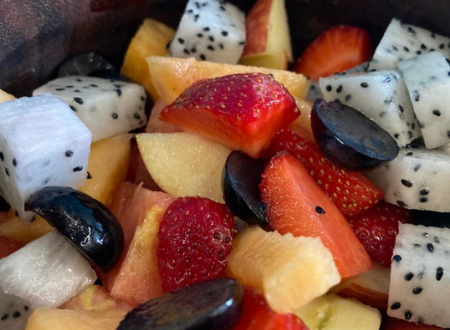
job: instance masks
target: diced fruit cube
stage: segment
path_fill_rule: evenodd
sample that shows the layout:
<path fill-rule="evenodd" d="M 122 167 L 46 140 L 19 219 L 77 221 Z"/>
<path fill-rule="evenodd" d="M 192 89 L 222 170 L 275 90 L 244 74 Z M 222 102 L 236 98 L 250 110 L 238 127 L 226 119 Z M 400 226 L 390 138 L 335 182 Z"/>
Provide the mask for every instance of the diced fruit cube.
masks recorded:
<path fill-rule="evenodd" d="M 270 227 L 283 234 L 291 233 L 295 236 L 307 236 L 320 237 L 323 243 L 333 254 L 334 260 L 342 278 L 346 278 L 357 275 L 371 268 L 371 262 L 367 253 L 361 244 L 347 221 L 339 210 L 314 181 L 305 166 L 295 157 L 288 155 L 274 156 L 264 171 L 260 185 L 262 201 L 267 204 Z"/>
<path fill-rule="evenodd" d="M 161 189 L 174 197 L 193 196 L 199 196 L 209 198 L 218 202 L 223 202 L 221 186 L 223 169 L 230 150 L 222 145 L 212 142 L 201 137 L 190 133 L 154 133 L 150 134 L 138 134 L 136 137 L 141 154 L 147 168 L 151 176 Z"/>
<path fill-rule="evenodd" d="M 17 99 L 0 104 L 0 133 L 1 137 L 0 150 L 0 193 L 13 209 L 17 210 L 21 218 L 28 220 L 33 219 L 33 213 L 24 211 L 24 202 L 34 192 L 48 185 L 57 185 L 79 187 L 86 181 L 88 156 L 90 151 L 91 135 L 88 129 L 67 105 L 51 95 L 46 95 L 37 97 Z"/>
<path fill-rule="evenodd" d="M 242 304 L 242 312 L 238 322 L 231 330 L 309 330 L 295 314 L 279 314 L 270 309 L 264 297 L 249 286 L 244 289 L 244 294 Z"/>
<path fill-rule="evenodd" d="M 167 45 L 173 38 L 175 31 L 164 24 L 153 19 L 146 19 L 137 31 L 128 47 L 121 70 L 121 73 L 144 87 L 154 100 L 158 100 L 158 94 L 153 85 L 146 60 L 147 57 L 152 56 L 163 56 L 167 55 Z"/>
<path fill-rule="evenodd" d="M 233 216 L 226 206 L 206 198 L 196 197 L 180 197 L 169 205 L 160 224 L 158 235 L 159 242 L 157 251 L 159 271 L 163 282 L 162 284 L 164 291 L 169 292 L 192 284 L 215 279 L 224 275 L 228 255 L 231 253 L 234 234 L 234 223 Z"/>
<path fill-rule="evenodd" d="M 296 311 L 296 315 L 306 324 L 309 330 L 379 330 L 381 323 L 381 314 L 377 309 L 367 306 L 353 299 L 342 298 L 333 294 L 329 294 L 318 298 L 307 305 Z"/>
<path fill-rule="evenodd" d="M 225 145 L 233 150 L 241 150 L 253 157 L 257 157 L 269 145 L 272 138 L 278 131 L 289 126 L 300 114 L 294 99 L 283 86 L 275 80 L 272 76 L 260 73 L 248 73 L 229 75 L 197 82 L 184 91 L 176 100 L 162 111 L 160 116 L 162 120 L 176 125 L 186 130 L 194 132 Z"/>
<path fill-rule="evenodd" d="M 4 236 L 12 240 L 19 241 L 26 244 L 44 235 L 53 230 L 53 227 L 45 220 L 42 217 L 38 216 L 36 218 L 33 222 L 29 223 L 25 223 L 17 216 L 15 216 L 10 219 L 0 224 L 0 236 Z"/>
<path fill-rule="evenodd" d="M 236 238 L 228 262 L 227 274 L 237 279 L 241 284 L 251 286 L 261 290 L 271 309 L 278 313 L 291 313 L 328 291 L 333 286 L 339 283 L 340 277 L 332 256 L 330 252 L 322 243 L 320 239 L 311 237 L 294 237 L 291 233 L 282 235 L 277 232 L 266 232 L 258 227 L 249 227 L 240 233 Z"/>
<path fill-rule="evenodd" d="M 58 309 L 38 309 L 34 311 L 30 318 L 25 330 L 46 330 L 50 329 L 55 330 L 90 330 L 94 329 L 99 330 L 116 330 L 118 325 L 125 316 L 126 312 L 117 310 L 111 311 L 95 311 L 91 310 L 85 311 L 81 311 Z"/>
<path fill-rule="evenodd" d="M 0 90 L 0 103 L 2 103 L 10 100 L 14 100 L 15 98 L 14 96 L 2 90 Z"/>
<path fill-rule="evenodd" d="M 154 105 L 151 111 L 150 118 L 146 130 L 147 133 L 170 133 L 184 131 L 180 128 L 172 124 L 163 121 L 159 118 L 161 111 L 167 106 L 159 99 Z"/>
<path fill-rule="evenodd" d="M 25 245 L 23 243 L 19 241 L 15 241 L 3 236 L 0 236 L 0 259 L 4 258 L 13 253 Z"/>
<path fill-rule="evenodd" d="M 162 101 L 166 104 L 170 104 L 187 88 L 197 81 L 237 73 L 249 73 L 260 72 L 273 75 L 275 79 L 286 87 L 292 96 L 300 99 L 305 97 L 308 89 L 308 80 L 302 75 L 287 71 L 245 66 L 243 65 L 232 65 L 216 63 L 205 61 L 197 61 L 193 59 L 187 59 L 169 58 L 154 56 L 150 56 L 147 60 L 154 85 Z"/>

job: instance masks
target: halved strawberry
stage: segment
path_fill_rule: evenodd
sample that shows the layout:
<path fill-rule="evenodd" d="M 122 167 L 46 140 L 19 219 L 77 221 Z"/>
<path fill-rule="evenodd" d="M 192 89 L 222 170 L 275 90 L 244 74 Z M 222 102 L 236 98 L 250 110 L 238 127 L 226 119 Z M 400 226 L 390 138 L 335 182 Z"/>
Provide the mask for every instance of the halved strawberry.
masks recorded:
<path fill-rule="evenodd" d="M 411 218 L 410 211 L 393 204 L 382 201 L 373 208 L 357 216 L 348 218 L 348 220 L 358 238 L 372 259 L 378 262 L 385 267 L 390 268 L 393 249 L 395 244 L 396 235 L 398 234 L 398 223 L 411 223 Z"/>
<path fill-rule="evenodd" d="M 320 187 L 331 199 L 345 216 L 356 215 L 361 213 L 372 207 L 384 197 L 384 192 L 367 179 L 361 173 L 345 170 L 340 168 L 327 159 L 325 157 L 314 143 L 305 139 L 291 129 L 287 129 L 280 132 L 276 135 L 266 153 L 269 158 L 280 152 L 286 152 L 300 159 L 316 182 Z"/>
<path fill-rule="evenodd" d="M 244 287 L 244 294 L 242 302 L 242 312 L 238 322 L 232 330 L 309 330 L 300 319 L 294 314 L 279 314 L 270 309 L 270 308 L 262 295 L 255 292 L 255 290 L 249 287 Z"/>
<path fill-rule="evenodd" d="M 188 88 L 171 104 L 162 111 L 160 116 L 162 120 L 207 137 L 215 141 L 223 144 L 234 150 L 241 150 L 253 157 L 257 157 L 262 150 L 268 147 L 273 136 L 280 130 L 289 126 L 300 114 L 294 99 L 283 85 L 276 81 L 272 76 L 261 73 L 249 73 L 245 74 L 237 74 L 199 81 Z"/>
<path fill-rule="evenodd" d="M 303 236 L 320 237 L 323 243 L 332 253 L 337 267 L 342 278 L 346 278 L 357 275 L 371 268 L 371 260 L 347 221 L 339 210 L 314 181 L 306 167 L 297 159 L 290 155 L 280 155 L 273 157 L 263 173 L 260 187 L 262 200 L 267 206 L 270 227 L 282 234 L 291 233 L 295 236 Z"/>
<path fill-rule="evenodd" d="M 162 286 L 164 291 L 170 291 L 196 283 L 217 278 L 224 274 L 227 263 L 227 258 L 231 251 L 234 234 L 234 223 L 233 216 L 225 205 L 218 203 L 206 198 L 194 197 L 180 197 L 169 205 L 160 224 L 158 235 L 159 244 L 157 251 L 159 271 L 163 282 Z"/>
<path fill-rule="evenodd" d="M 332 28 L 324 32 L 308 46 L 297 62 L 294 68 L 295 72 L 304 74 L 314 80 L 318 80 L 321 77 L 325 77 L 335 73 L 344 71 L 349 69 L 368 60 L 372 56 L 373 52 L 370 35 L 366 30 L 356 27 L 340 25 Z"/>

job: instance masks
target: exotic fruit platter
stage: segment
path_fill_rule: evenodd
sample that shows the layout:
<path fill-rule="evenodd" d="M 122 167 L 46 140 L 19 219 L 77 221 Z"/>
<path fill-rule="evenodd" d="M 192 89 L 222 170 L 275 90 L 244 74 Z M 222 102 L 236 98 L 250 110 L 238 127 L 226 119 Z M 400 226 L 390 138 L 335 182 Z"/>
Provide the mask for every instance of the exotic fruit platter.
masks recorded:
<path fill-rule="evenodd" d="M 450 5 L 433 1 L 301 1 L 285 0 L 229 1 L 215 0 L 161 1 L 84 0 L 80 2 L 6 0 L 0 16 L 0 47 L 0 330 L 205 330 L 442 330 L 450 328 L 450 104 L 450 29 L 447 24 Z"/>

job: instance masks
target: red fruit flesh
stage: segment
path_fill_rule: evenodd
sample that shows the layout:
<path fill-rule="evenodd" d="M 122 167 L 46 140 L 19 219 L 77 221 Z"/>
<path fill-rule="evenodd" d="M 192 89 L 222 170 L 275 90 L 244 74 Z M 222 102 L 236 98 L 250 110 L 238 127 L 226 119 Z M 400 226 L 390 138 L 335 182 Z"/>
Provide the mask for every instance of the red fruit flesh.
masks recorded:
<path fill-rule="evenodd" d="M 232 330 L 309 330 L 295 314 L 279 314 L 270 309 L 263 296 L 259 294 L 247 286 L 244 290 L 244 294 L 242 304 L 242 313 L 238 322 Z"/>
<path fill-rule="evenodd" d="M 162 111 L 160 116 L 162 120 L 178 126 L 186 130 L 197 133 L 225 145 L 234 150 L 241 150 L 253 157 L 257 157 L 263 149 L 267 148 L 273 136 L 280 130 L 289 126 L 300 114 L 294 99 L 283 85 L 277 82 L 272 76 L 260 73 L 249 73 L 247 74 L 237 74 L 199 81 L 188 88 L 171 104 Z"/>
<path fill-rule="evenodd" d="M 6 257 L 20 249 L 20 248 L 24 246 L 24 243 L 12 240 L 6 237 L 4 237 L 0 236 L 0 259 Z"/>
<path fill-rule="evenodd" d="M 163 290 L 167 292 L 196 283 L 217 278 L 223 275 L 227 264 L 227 258 L 231 251 L 234 234 L 234 223 L 233 216 L 224 205 L 205 198 L 193 197 L 183 197 L 175 200 L 167 209 L 161 222 L 158 234 L 159 244 L 157 252 L 159 270 L 163 283 Z"/>
<path fill-rule="evenodd" d="M 357 275 L 371 268 L 371 261 L 367 253 L 355 235 L 349 224 L 340 211 L 317 185 L 304 165 L 295 157 L 288 155 L 274 156 L 264 171 L 260 185 L 262 201 L 268 206 L 269 226 L 282 234 L 291 233 L 295 236 L 305 236 L 320 237 L 325 246 L 330 250 L 342 278 L 346 278 Z"/>
<path fill-rule="evenodd" d="M 372 56 L 373 52 L 369 33 L 365 30 L 356 27 L 342 26 L 336 26 L 324 32 L 308 46 L 302 55 L 298 60 L 294 68 L 295 72 L 304 74 L 314 80 L 318 80 L 321 77 L 325 77 L 338 72 L 342 72 L 366 61 Z"/>
<path fill-rule="evenodd" d="M 384 197 L 384 192 L 366 178 L 360 173 L 341 169 L 330 161 L 323 155 L 315 144 L 305 139 L 291 129 L 287 129 L 280 132 L 276 135 L 266 153 L 267 157 L 272 157 L 280 152 L 286 152 L 293 156 L 297 157 L 306 167 L 311 175 L 319 186 L 328 196 L 345 216 L 357 215 L 372 207 Z"/>
<path fill-rule="evenodd" d="M 411 218 L 410 211 L 395 205 L 382 201 L 373 208 L 357 216 L 348 218 L 348 220 L 358 238 L 372 259 L 385 267 L 390 268 L 393 249 L 395 244 L 395 240 L 398 233 L 398 222 L 411 223 Z"/>

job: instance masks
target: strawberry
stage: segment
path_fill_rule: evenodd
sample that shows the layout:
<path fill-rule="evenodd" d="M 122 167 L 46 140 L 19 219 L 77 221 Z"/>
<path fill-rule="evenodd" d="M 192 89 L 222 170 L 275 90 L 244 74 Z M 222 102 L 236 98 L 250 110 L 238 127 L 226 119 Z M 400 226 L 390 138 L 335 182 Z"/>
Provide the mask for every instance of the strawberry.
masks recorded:
<path fill-rule="evenodd" d="M 384 197 L 384 192 L 367 179 L 361 173 L 345 170 L 340 168 L 327 159 L 325 157 L 314 143 L 305 139 L 291 129 L 280 131 L 274 138 L 270 147 L 266 152 L 267 156 L 271 157 L 280 152 L 287 152 L 301 160 L 308 170 L 316 182 L 321 188 L 331 199 L 345 216 L 355 215 L 359 214 L 372 207 Z"/>
<path fill-rule="evenodd" d="M 409 210 L 400 207 L 396 205 L 382 201 L 373 208 L 357 216 L 347 218 L 352 227 L 356 235 L 368 253 L 372 260 L 376 261 L 385 267 L 390 267 L 392 255 L 396 237 L 398 233 L 398 222 L 407 223 L 411 223 L 411 215 Z"/>
<path fill-rule="evenodd" d="M 268 147 L 273 136 L 281 129 L 289 126 L 300 114 L 294 99 L 283 85 L 276 81 L 272 76 L 261 73 L 249 73 L 247 74 L 235 74 L 196 82 L 188 88 L 171 104 L 162 111 L 160 116 L 162 120 L 178 126 L 186 130 L 197 133 L 225 145 L 234 150 L 241 150 L 253 157 L 257 157 L 262 150 Z"/>
<path fill-rule="evenodd" d="M 157 251 L 159 271 L 162 279 L 163 290 L 167 292 L 196 283 L 217 278 L 223 275 L 227 262 L 227 258 L 231 251 L 234 234 L 234 223 L 233 216 L 224 205 L 205 198 L 195 197 L 180 197 L 171 203 L 167 209 L 161 222 L 158 234 L 159 245 Z"/>
<path fill-rule="evenodd" d="M 279 314 L 271 310 L 264 298 L 261 294 L 259 294 L 249 287 L 244 287 L 244 294 L 242 302 L 242 312 L 238 322 L 232 330 L 309 330 L 295 314 Z"/>
<path fill-rule="evenodd" d="M 309 76 L 312 80 L 317 80 L 321 77 L 325 77 L 335 73 L 347 70 L 366 61 L 371 57 L 373 52 L 369 33 L 365 30 L 355 27 L 342 25 L 333 27 L 323 33 L 309 45 L 295 64 L 294 71 Z"/>

